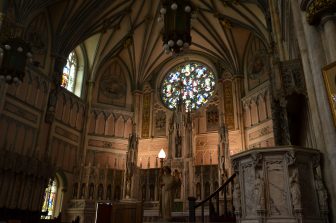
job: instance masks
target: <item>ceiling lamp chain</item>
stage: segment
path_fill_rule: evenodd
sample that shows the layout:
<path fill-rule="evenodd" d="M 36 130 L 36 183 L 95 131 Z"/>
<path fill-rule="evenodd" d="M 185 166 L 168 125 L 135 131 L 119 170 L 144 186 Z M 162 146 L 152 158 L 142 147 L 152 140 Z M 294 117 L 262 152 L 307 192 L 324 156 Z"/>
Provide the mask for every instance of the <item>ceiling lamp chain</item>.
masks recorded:
<path fill-rule="evenodd" d="M 162 6 L 160 10 L 160 14 L 159 21 L 164 20 L 163 39 L 163 47 L 165 52 L 168 53 L 172 52 L 174 54 L 179 53 L 190 46 L 191 42 L 190 27 L 191 27 L 190 23 L 191 17 L 193 10 L 190 0 L 162 0 Z"/>

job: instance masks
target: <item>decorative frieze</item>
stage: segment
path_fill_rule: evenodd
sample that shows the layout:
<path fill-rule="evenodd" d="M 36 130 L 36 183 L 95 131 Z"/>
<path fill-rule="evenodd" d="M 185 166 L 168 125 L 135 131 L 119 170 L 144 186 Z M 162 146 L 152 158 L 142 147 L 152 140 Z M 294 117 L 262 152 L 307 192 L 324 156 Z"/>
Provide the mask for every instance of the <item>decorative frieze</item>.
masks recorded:
<path fill-rule="evenodd" d="M 4 114 L 8 113 L 7 114 L 15 119 L 22 120 L 22 121 L 35 127 L 38 125 L 39 119 L 39 114 L 35 112 L 31 111 L 30 111 L 25 107 L 24 107 L 18 103 L 14 102 L 6 101 L 4 105 Z"/>
<path fill-rule="evenodd" d="M 94 139 L 90 138 L 88 141 L 88 146 L 94 148 L 111 149 L 118 150 L 122 150 L 126 152 L 127 148 L 127 141 L 125 140 L 111 140 L 107 141 L 102 139 Z"/>
<path fill-rule="evenodd" d="M 74 142 L 77 143 L 79 142 L 79 135 L 77 135 L 65 129 L 60 127 L 61 126 L 56 126 L 55 129 L 55 133 Z"/>

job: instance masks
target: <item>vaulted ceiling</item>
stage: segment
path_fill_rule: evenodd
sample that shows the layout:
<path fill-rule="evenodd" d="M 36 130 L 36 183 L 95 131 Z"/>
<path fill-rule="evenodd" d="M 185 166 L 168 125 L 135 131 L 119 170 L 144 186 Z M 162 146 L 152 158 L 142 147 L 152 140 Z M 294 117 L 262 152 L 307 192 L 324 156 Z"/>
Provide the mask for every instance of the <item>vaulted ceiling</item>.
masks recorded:
<path fill-rule="evenodd" d="M 52 38 L 51 48 L 54 55 L 66 55 L 81 43 L 87 53 L 90 73 L 90 78 L 94 80 L 101 67 L 113 59 L 118 58 L 128 70 L 131 82 L 136 87 L 151 79 L 151 75 L 155 74 L 158 68 L 175 57 L 164 53 L 162 46 L 161 30 L 164 22 L 158 22 L 160 4 L 159 0 L 65 0 L 14 0 L 18 18 L 24 24 L 26 19 L 46 10 L 49 16 Z M 247 1 L 241 0 L 233 4 L 229 4 L 224 0 L 191 0 L 197 11 L 197 16 L 192 21 L 192 44 L 189 49 L 184 55 L 191 55 L 195 54 L 209 58 L 214 62 L 220 63 L 233 74 L 243 74 L 244 58 L 248 42 L 252 35 L 262 40 L 267 47 L 269 36 L 267 26 L 266 11 L 266 1 Z"/>

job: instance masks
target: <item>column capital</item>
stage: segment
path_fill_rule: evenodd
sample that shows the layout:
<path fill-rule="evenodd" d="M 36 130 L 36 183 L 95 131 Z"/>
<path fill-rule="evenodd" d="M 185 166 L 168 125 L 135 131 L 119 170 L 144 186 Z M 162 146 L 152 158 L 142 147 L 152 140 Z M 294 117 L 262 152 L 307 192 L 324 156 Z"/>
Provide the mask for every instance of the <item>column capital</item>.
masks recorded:
<path fill-rule="evenodd" d="M 326 15 L 333 15 L 336 9 L 336 1 L 332 0 L 311 0 L 309 1 L 302 1 L 301 5 L 301 9 L 306 11 L 307 22 L 311 25 L 319 25 L 321 21 L 322 18 Z"/>

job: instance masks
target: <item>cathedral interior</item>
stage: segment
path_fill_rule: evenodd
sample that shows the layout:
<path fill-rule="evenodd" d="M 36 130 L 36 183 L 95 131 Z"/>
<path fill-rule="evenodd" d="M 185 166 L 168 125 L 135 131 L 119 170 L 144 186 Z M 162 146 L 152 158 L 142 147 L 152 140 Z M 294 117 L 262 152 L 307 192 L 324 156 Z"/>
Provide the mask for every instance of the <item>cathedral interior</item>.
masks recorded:
<path fill-rule="evenodd" d="M 161 192 L 160 177 L 163 166 L 169 166 L 181 183 L 175 191 L 172 216 L 190 218 L 190 210 L 197 203 L 211 222 L 212 202 L 203 206 L 202 201 L 221 188 L 225 189 L 214 197 L 217 216 L 228 213 L 235 217 L 233 222 L 271 222 L 275 223 L 306 222 L 336 222 L 336 0 L 328 0 L 91 0 L 1 0 L 0 5 L 0 222 L 63 222 L 98 223 L 98 205 L 130 203 L 141 204 L 141 221 L 155 222 L 160 216 Z M 205 214 L 197 207 L 196 217 Z"/>

